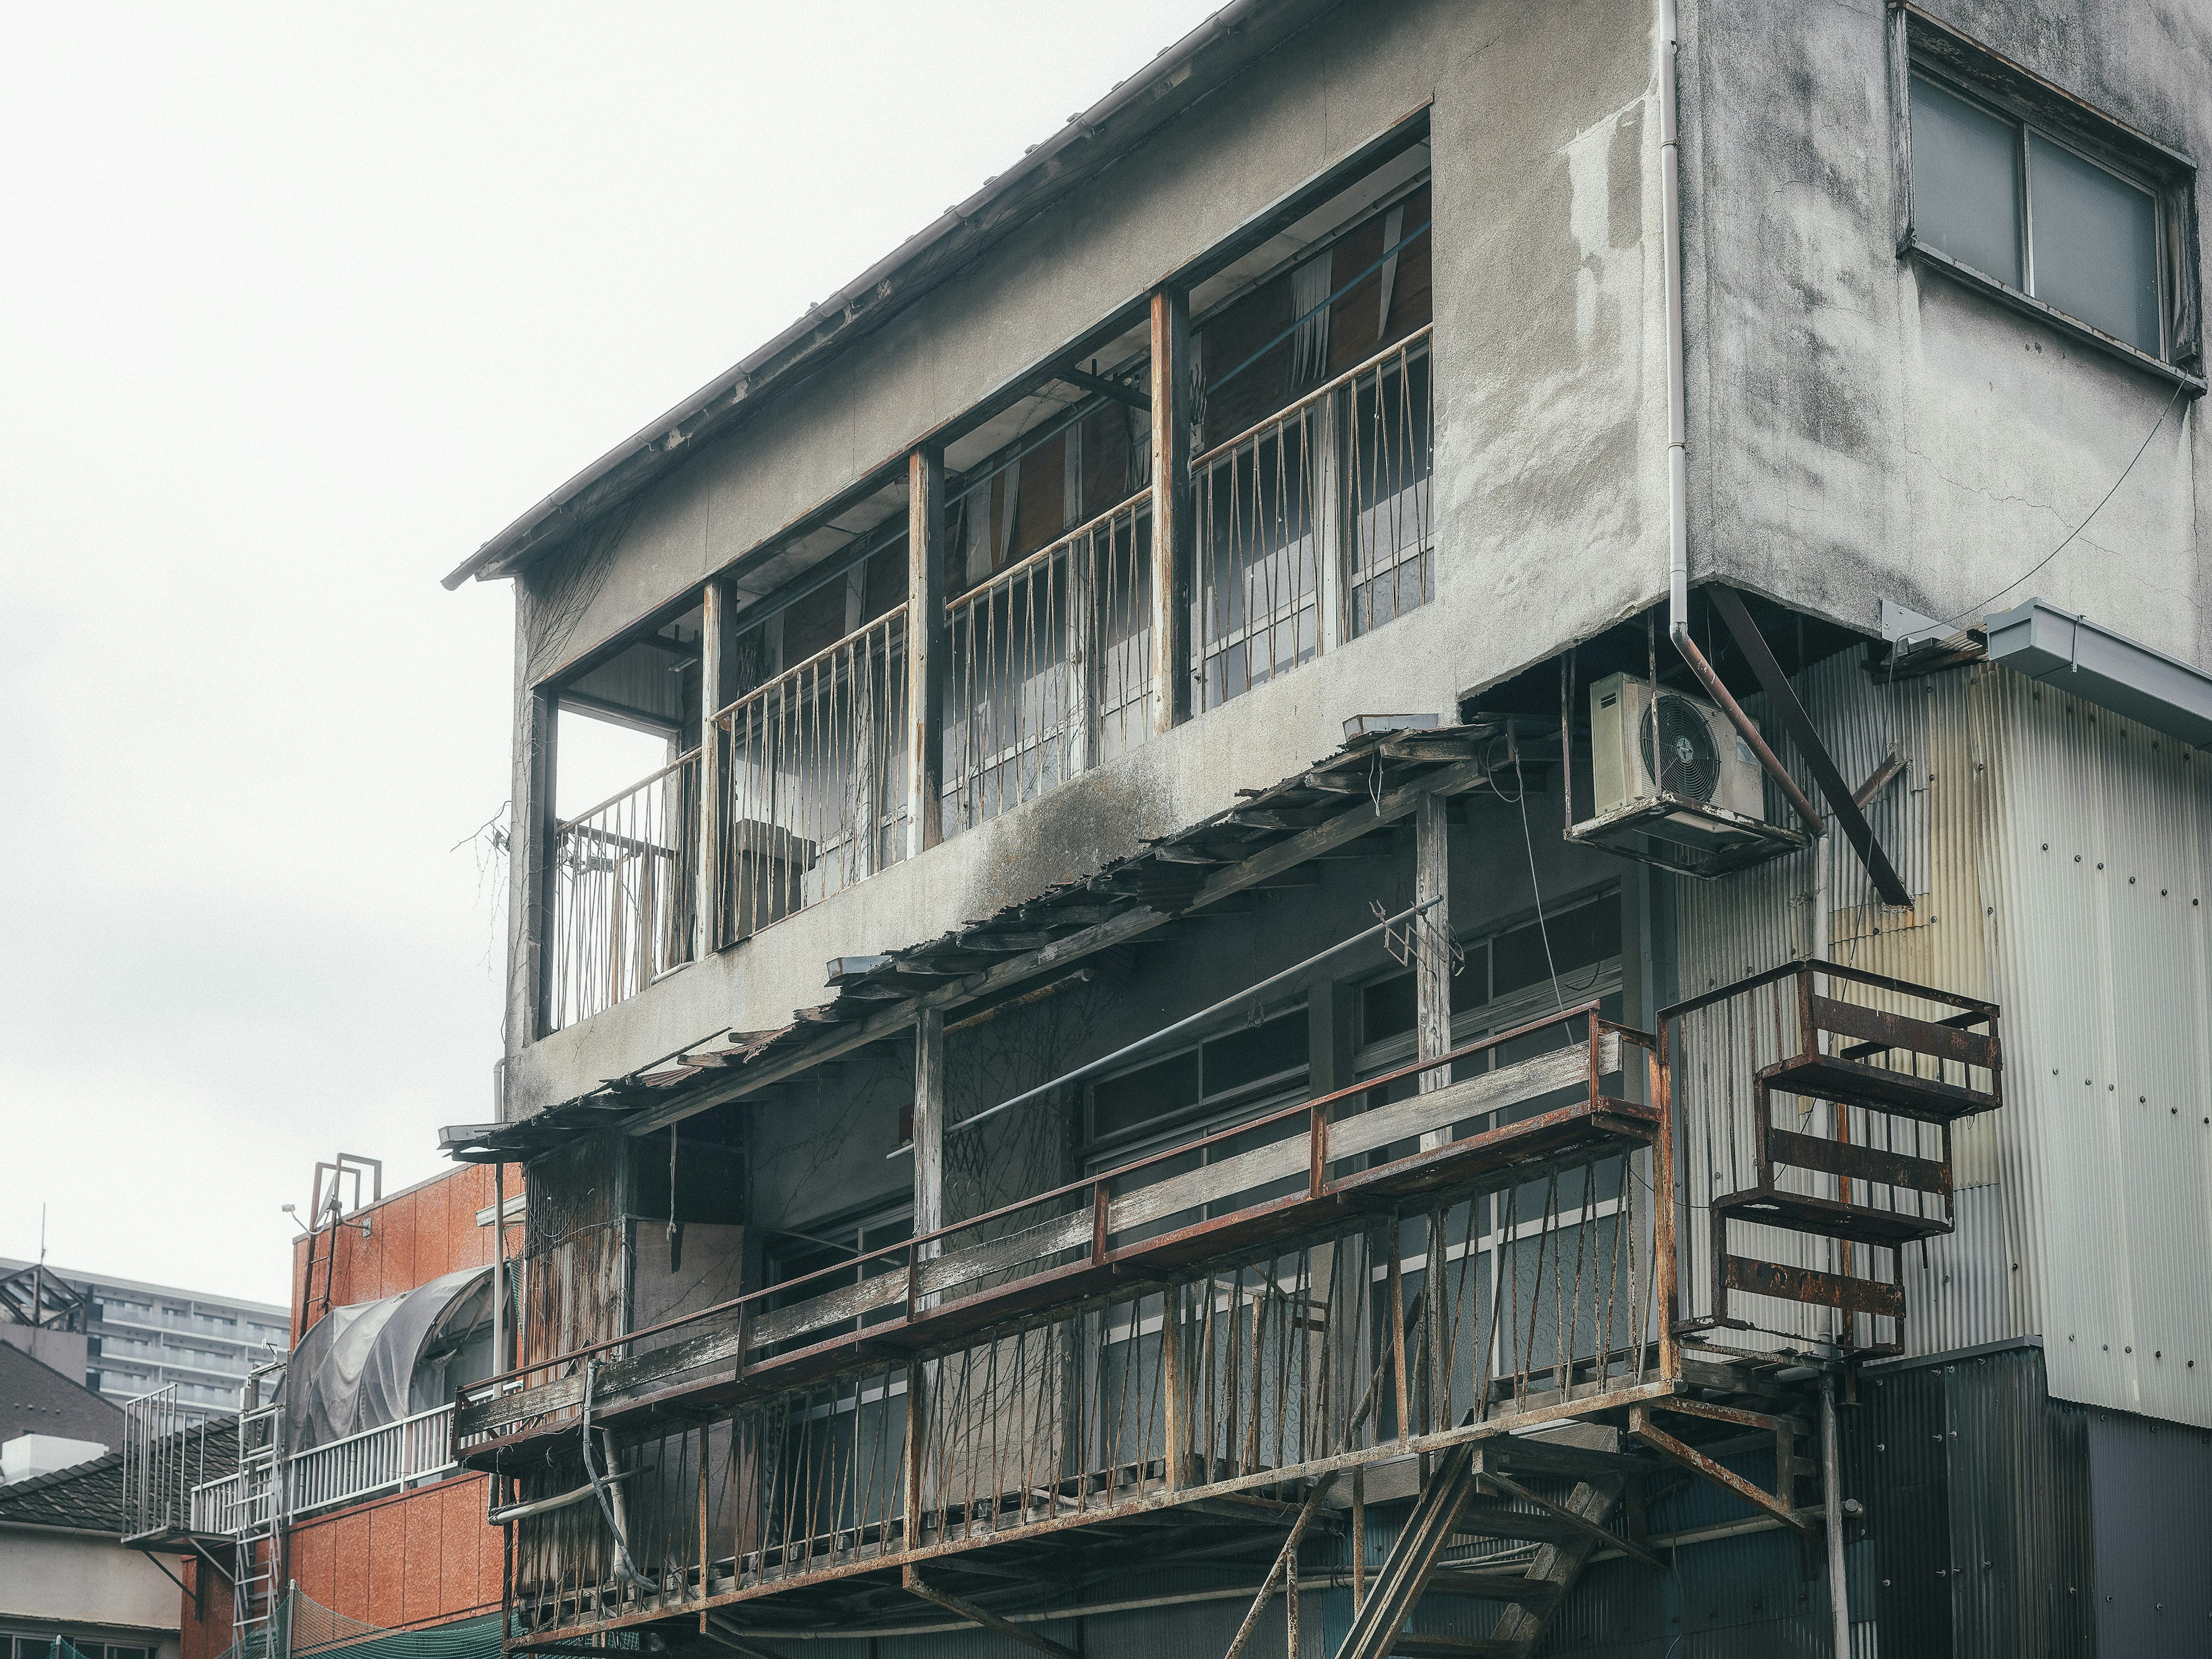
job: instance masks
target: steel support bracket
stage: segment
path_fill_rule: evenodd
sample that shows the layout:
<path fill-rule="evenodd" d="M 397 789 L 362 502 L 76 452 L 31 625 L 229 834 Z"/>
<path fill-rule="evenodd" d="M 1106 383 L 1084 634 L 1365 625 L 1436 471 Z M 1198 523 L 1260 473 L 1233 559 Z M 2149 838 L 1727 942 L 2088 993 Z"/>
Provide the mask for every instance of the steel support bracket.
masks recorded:
<path fill-rule="evenodd" d="M 1677 1399 L 1662 1407 L 1638 1403 L 1630 1408 L 1629 1433 L 1664 1456 L 1722 1486 L 1800 1532 L 1811 1535 L 1820 1529 L 1780 1496 L 1768 1492 L 1695 1448 L 1658 1428 L 1652 1419 L 1656 1410 L 1775 1428 L 1778 1437 L 1784 1431 L 1777 1425 L 1787 1425 L 1795 1431 L 1795 1420 Z"/>

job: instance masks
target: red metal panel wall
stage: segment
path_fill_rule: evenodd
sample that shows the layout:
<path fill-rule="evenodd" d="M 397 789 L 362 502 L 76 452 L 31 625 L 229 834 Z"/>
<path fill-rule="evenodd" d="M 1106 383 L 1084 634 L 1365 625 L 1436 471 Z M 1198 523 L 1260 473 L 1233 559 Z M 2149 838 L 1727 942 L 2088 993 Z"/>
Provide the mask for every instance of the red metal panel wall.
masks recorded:
<path fill-rule="evenodd" d="M 493 1204 L 493 1173 L 488 1165 L 465 1165 L 362 1210 L 339 1228 L 294 1242 L 292 1304 L 296 1342 L 304 1295 L 307 1324 L 320 1316 L 325 1304 L 345 1305 L 394 1295 L 457 1269 L 490 1264 L 494 1255 L 491 1229 L 477 1225 L 476 1215 Z M 521 1250 L 522 1230 L 519 1220 L 508 1229 L 507 1252 L 511 1260 Z M 512 1200 L 522 1193 L 521 1170 L 509 1169 L 507 1195 Z M 356 1223 L 366 1220 L 371 1231 L 364 1238 Z M 311 1243 L 313 1258 L 311 1279 L 307 1263 Z"/>
<path fill-rule="evenodd" d="M 484 1522 L 486 1477 L 468 1475 L 307 1521 L 291 1531 L 289 1574 L 305 1595 L 344 1615 L 384 1628 L 435 1624 L 496 1610 L 500 1599 L 501 1535 Z M 228 1623 L 226 1597 L 222 1622 Z"/>

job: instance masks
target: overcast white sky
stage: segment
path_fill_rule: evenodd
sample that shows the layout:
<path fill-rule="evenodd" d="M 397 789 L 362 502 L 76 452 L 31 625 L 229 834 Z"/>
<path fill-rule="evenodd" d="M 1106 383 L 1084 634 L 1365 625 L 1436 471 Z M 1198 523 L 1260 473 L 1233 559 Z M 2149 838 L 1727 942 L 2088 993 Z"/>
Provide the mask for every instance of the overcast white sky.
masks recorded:
<path fill-rule="evenodd" d="M 48 1205 L 48 1259 L 63 1267 L 283 1302 L 291 1200 L 304 1208 L 313 1162 L 342 1149 L 384 1158 L 388 1188 L 436 1174 L 435 1127 L 489 1117 L 498 1039 L 495 891 L 468 840 L 505 802 L 511 606 L 504 584 L 443 592 L 437 578 L 556 484 L 779 330 L 1201 20 L 1218 0 L 710 5 L 33 5 L 0 9 L 0 1255 L 31 1255 Z"/>

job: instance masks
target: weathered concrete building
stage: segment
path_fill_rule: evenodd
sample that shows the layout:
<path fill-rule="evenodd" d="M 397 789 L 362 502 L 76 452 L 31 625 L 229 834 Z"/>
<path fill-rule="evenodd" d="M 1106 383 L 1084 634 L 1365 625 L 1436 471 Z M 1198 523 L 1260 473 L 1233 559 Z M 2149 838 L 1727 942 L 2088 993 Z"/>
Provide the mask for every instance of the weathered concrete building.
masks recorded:
<path fill-rule="evenodd" d="M 455 1157 L 528 1169 L 507 1374 L 459 1393 L 459 1456 L 495 1474 L 515 1644 L 629 1632 L 752 1653 L 1279 1647 L 1310 1654 L 2203 1651 L 2212 1442 L 2212 651 L 2197 468 L 2205 454 L 2196 161 L 2212 146 L 2212 28 L 2177 0 L 1905 5 L 1239 0 L 745 362 L 555 491 L 452 574 L 514 583 L 516 732 L 507 1030 L 495 1120 L 447 1132 Z M 665 739 L 648 775 L 598 807 L 559 810 L 563 726 L 588 718 Z"/>

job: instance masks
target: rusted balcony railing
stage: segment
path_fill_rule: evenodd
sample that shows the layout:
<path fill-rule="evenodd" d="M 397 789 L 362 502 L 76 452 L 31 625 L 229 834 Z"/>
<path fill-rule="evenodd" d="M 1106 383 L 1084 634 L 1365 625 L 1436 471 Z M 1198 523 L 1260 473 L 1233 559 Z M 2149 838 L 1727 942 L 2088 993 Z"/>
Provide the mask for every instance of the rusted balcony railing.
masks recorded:
<path fill-rule="evenodd" d="M 698 754 L 695 750 L 661 771 L 557 827 L 553 836 L 550 983 L 547 1017 L 554 1030 L 571 1025 L 642 991 L 660 975 L 692 959 L 696 876 L 693 852 L 697 812 Z"/>
<path fill-rule="evenodd" d="M 1076 774 L 1144 742 L 1152 727 L 1151 520 L 1149 493 L 1133 497 L 954 600 L 946 607 L 951 671 L 947 692 L 943 785 L 945 833 L 952 835 L 1042 793 Z"/>
<path fill-rule="evenodd" d="M 1192 671 L 1194 708 L 1218 705 L 1419 605 L 1433 594 L 1433 519 L 1430 484 L 1434 433 L 1429 331 L 1425 329 L 1192 462 L 1195 545 Z"/>
<path fill-rule="evenodd" d="M 1668 1304 L 1672 1191 L 1652 1184 L 1650 1146 L 1665 1123 L 1651 1039 L 1599 1019 L 1594 1004 L 1460 1050 L 1459 1062 L 1571 1024 L 1566 1046 L 1347 1116 L 1379 1079 L 643 1334 L 666 1344 L 631 1359 L 610 1343 L 462 1391 L 456 1424 L 526 1469 L 517 1502 L 562 1496 L 586 1481 L 576 1450 L 586 1389 L 607 1465 L 623 1491 L 629 1578 L 603 1516 L 586 1504 L 549 1509 L 517 1522 L 512 1591 L 528 1630 L 570 1631 L 783 1591 L 848 1573 L 1195 1499 L 1261 1490 L 1279 1495 L 1350 1462 L 1446 1445 L 1544 1413 L 1599 1409 L 1666 1391 L 1660 1311 Z"/>
<path fill-rule="evenodd" d="M 1683 1329 L 1758 1331 L 1793 1342 L 1832 1341 L 1892 1350 L 1902 1346 L 1905 1306 L 1897 1252 L 1902 1245 L 1950 1231 L 1954 1224 L 1953 1124 L 2002 1104 L 2002 1058 L 1996 1006 L 1831 962 L 1793 962 L 1661 1011 L 1662 1036 L 1675 1071 L 1685 1201 L 1708 1223 L 1682 1234 Z"/>
<path fill-rule="evenodd" d="M 712 740 L 720 744 L 725 794 L 717 856 L 721 911 L 714 931 L 717 943 L 729 944 L 847 887 L 904 857 L 907 840 L 905 774 L 908 732 L 905 656 L 906 608 L 902 605 L 738 699 L 715 716 Z"/>

